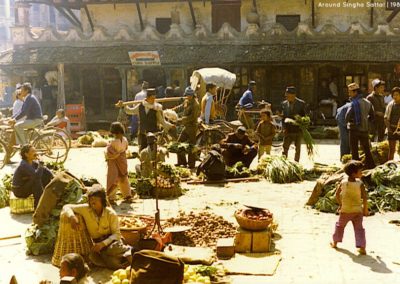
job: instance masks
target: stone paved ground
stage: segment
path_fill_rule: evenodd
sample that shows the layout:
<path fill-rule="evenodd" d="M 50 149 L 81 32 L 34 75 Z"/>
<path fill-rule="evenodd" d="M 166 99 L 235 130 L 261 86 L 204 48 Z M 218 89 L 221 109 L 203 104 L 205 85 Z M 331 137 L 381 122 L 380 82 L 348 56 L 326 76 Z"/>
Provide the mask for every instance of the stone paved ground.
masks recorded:
<path fill-rule="evenodd" d="M 267 283 L 400 283 L 400 227 L 387 223 L 393 219 L 400 219 L 400 213 L 377 214 L 365 219 L 364 224 L 367 236 L 367 256 L 359 256 L 355 250 L 352 226 L 347 227 L 344 242 L 337 251 L 330 248 L 329 243 L 337 216 L 318 212 L 303 206 L 312 191 L 315 182 L 306 181 L 296 184 L 278 185 L 263 181 L 255 183 L 247 183 L 229 184 L 223 187 L 215 186 L 184 186 L 191 190 L 178 199 L 160 202 L 161 214 L 162 218 L 173 216 L 180 210 L 201 210 L 208 206 L 210 210 L 234 222 L 233 212 L 243 203 L 261 199 L 274 214 L 276 220 L 279 224 L 278 232 L 275 242 L 276 249 L 282 252 L 282 260 L 274 276 L 262 277 L 236 276 L 232 277 L 232 283 L 250 284 Z M 22 238 L 5 241 L 0 241 L 0 283 L 8 283 L 9 275 L 16 274 L 21 284 L 36 284 L 41 279 L 57 280 L 58 270 L 50 264 L 50 256 L 30 257 L 25 255 Z M 104 149 L 73 149 L 66 164 L 67 169 L 79 176 L 83 174 L 97 178 L 104 185 L 106 169 L 102 153 Z M 0 209 L 0 237 L 22 233 L 31 220 L 30 215 L 10 215 L 9 208 Z M 321 141 L 317 147 L 318 152 L 315 161 L 325 163 L 338 163 L 338 141 Z M 154 200 L 140 200 L 127 207 L 119 208 L 125 211 L 130 211 L 141 214 L 153 214 L 155 209 Z M 90 279 L 96 283 L 100 280 L 105 284 L 111 271 L 105 270 L 94 270 Z M 303 154 L 302 163 L 310 166 L 310 162 Z M 1 174 L 11 171 L 12 167 L 2 169 Z M 137 163 L 137 160 L 129 160 L 130 167 Z M 171 163 L 175 162 L 176 157 L 171 157 Z M 234 204 L 237 200 L 239 204 Z"/>

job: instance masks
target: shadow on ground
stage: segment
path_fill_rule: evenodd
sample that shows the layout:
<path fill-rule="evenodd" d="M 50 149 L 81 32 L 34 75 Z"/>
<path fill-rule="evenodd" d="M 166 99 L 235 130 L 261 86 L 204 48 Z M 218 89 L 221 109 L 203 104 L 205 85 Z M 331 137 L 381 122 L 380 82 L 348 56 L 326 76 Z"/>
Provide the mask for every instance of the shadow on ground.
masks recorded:
<path fill-rule="evenodd" d="M 375 258 L 369 255 L 357 255 L 353 253 L 346 249 L 340 248 L 336 248 L 337 251 L 347 255 L 353 260 L 353 262 L 366 266 L 370 267 L 371 270 L 378 273 L 392 273 L 392 270 L 389 269 L 384 261 L 378 256 Z"/>

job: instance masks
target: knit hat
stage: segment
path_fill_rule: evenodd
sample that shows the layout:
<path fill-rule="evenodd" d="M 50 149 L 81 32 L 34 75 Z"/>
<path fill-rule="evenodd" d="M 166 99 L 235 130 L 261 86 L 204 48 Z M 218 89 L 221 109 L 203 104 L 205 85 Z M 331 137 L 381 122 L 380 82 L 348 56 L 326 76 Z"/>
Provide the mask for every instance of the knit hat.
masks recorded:
<path fill-rule="evenodd" d="M 188 86 L 185 90 L 184 95 L 187 96 L 193 96 L 194 94 L 194 90 L 190 87 L 192 86 Z"/>

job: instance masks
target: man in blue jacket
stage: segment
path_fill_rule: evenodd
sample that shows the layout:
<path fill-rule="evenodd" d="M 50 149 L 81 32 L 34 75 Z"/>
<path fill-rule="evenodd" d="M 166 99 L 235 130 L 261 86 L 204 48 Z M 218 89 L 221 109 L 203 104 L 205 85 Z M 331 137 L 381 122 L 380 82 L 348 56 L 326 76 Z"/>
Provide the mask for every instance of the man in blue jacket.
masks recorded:
<path fill-rule="evenodd" d="M 348 132 L 347 125 L 345 117 L 348 110 L 351 105 L 350 101 L 344 105 L 337 109 L 336 120 L 338 125 L 340 141 L 340 156 L 341 160 L 344 155 L 350 154 L 349 134 Z"/>
<path fill-rule="evenodd" d="M 256 91 L 256 82 L 254 81 L 250 81 L 248 85 L 248 89 L 244 92 L 238 103 L 238 107 L 244 109 L 249 109 L 254 107 L 254 100 L 253 98 Z M 239 117 L 239 119 L 247 129 L 254 129 L 254 123 L 252 117 L 247 114 L 243 112 L 241 117 Z"/>
<path fill-rule="evenodd" d="M 42 110 L 39 102 L 36 97 L 32 95 L 32 88 L 30 83 L 24 83 L 21 88 L 21 96 L 24 100 L 22 108 L 19 112 L 12 116 L 11 124 L 15 124 L 14 128 L 16 136 L 16 140 L 17 144 L 22 145 L 26 144 L 27 140 L 25 134 L 24 129 L 33 128 L 37 127 L 43 123 L 43 119 Z"/>

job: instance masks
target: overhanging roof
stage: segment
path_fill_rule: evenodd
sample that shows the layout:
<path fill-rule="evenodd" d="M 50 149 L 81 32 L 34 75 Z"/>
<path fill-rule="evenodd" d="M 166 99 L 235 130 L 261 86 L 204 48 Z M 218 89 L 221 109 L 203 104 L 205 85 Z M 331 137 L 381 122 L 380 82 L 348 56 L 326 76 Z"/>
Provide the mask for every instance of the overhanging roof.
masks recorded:
<path fill-rule="evenodd" d="M 26 47 L 22 49 L 11 50 L 0 55 L 0 66 L 53 64 L 60 62 L 67 64 L 107 64 L 118 65 L 131 64 L 127 52 L 134 51 L 159 51 L 161 64 L 166 65 L 232 64 L 239 63 L 280 63 L 303 62 L 396 62 L 400 62 L 400 54 L 397 42 L 371 42 L 365 43 L 327 42 L 325 43 L 283 44 L 253 45 L 214 44 L 192 45 L 143 45 L 137 46 L 133 45 L 92 47 L 74 47 L 70 46 L 48 47 Z"/>

